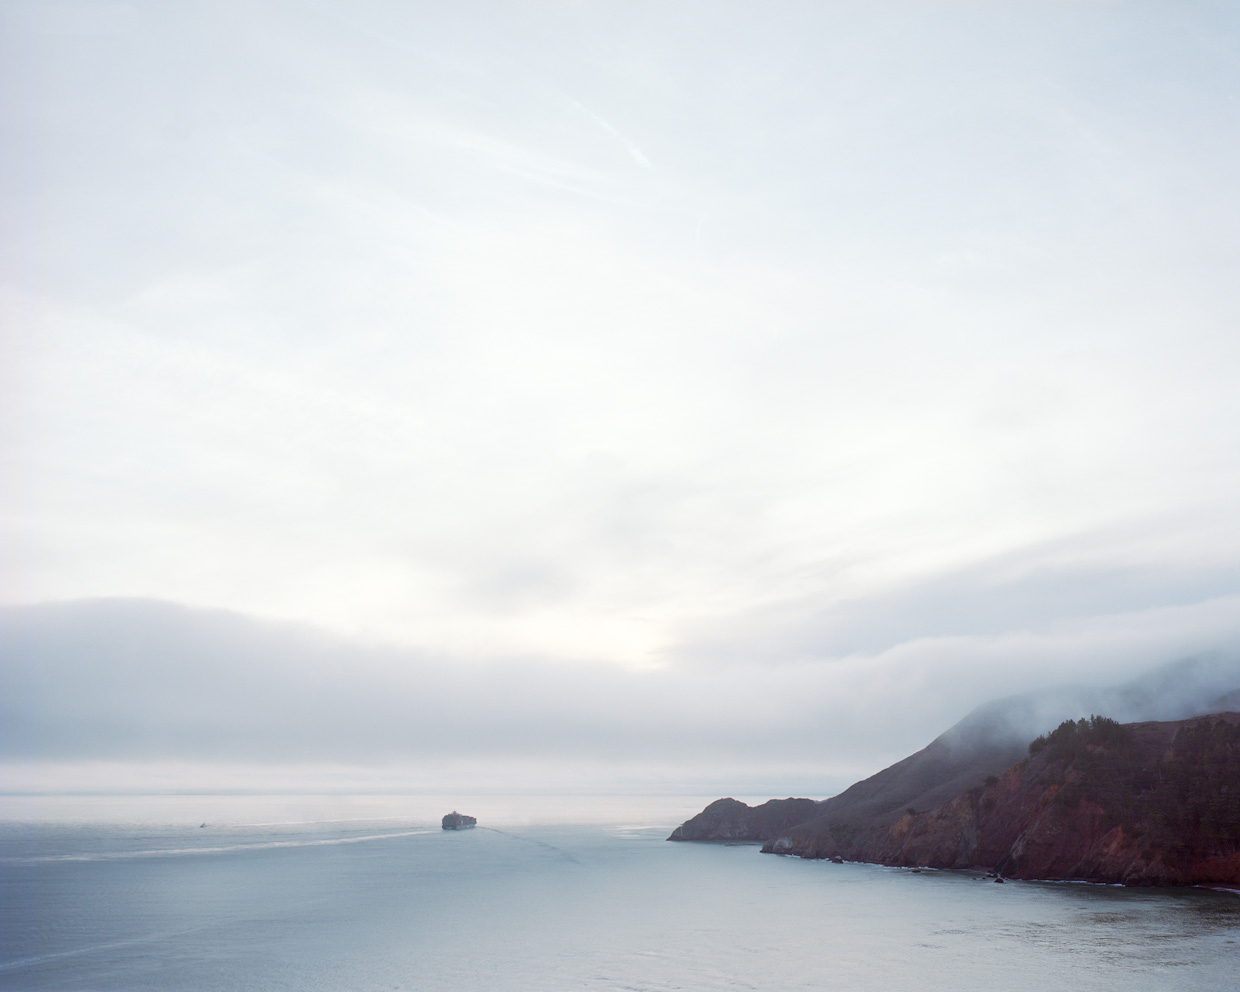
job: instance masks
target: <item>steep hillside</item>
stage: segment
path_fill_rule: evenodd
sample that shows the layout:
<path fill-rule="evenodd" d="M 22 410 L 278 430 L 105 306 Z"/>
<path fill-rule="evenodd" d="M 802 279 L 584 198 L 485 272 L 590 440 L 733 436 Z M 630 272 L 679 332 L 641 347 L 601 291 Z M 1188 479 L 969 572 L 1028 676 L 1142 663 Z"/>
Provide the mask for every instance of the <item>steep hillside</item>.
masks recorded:
<path fill-rule="evenodd" d="M 892 823 L 850 821 L 819 816 L 770 840 L 762 850 L 811 857 L 838 857 L 889 864 L 950 868 L 986 868 L 1017 878 L 1067 878 L 1141 885 L 1240 884 L 1240 713 L 1227 713 L 1181 721 L 1122 725 L 1104 718 L 1066 722 L 1028 746 L 1028 756 L 999 775 L 992 775 L 927 811 L 907 810 Z"/>
<path fill-rule="evenodd" d="M 1240 657 L 1216 655 L 1182 660 L 1155 668 L 1126 683 L 1110 687 L 1075 686 L 1008 697 L 980 706 L 921 750 L 812 807 L 802 821 L 779 829 L 784 850 L 807 857 L 831 857 L 862 836 L 873 836 L 876 830 L 896 823 L 910 809 L 932 809 L 992 775 L 997 776 L 1025 756 L 1029 739 L 1063 720 L 1101 711 L 1124 721 L 1172 721 L 1237 708 L 1240 696 Z M 729 840 L 735 828 L 731 821 L 703 811 L 668 839 Z"/>

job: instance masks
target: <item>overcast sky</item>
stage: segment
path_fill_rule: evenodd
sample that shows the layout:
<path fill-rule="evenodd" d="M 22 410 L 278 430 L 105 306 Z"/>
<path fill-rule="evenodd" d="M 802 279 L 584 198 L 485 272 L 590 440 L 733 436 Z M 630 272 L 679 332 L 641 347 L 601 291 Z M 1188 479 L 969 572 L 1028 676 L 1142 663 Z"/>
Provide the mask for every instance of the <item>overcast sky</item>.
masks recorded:
<path fill-rule="evenodd" d="M 644 760 L 647 741 L 681 724 L 712 733 L 693 707 L 716 706 L 733 758 L 771 736 L 799 678 L 822 702 L 796 717 L 823 734 L 819 773 L 905 754 L 988 697 L 1070 679 L 1117 680 L 1157 662 L 1240 644 L 1240 8 L 1228 1 L 1010 0 L 821 3 L 391 2 L 84 3 L 1 0 L 3 171 L 0 601 L 17 610 L 110 597 L 134 630 L 168 622 L 162 599 L 204 645 L 233 624 L 285 632 L 302 646 L 246 655 L 284 679 L 317 637 L 371 696 L 442 692 L 498 719 L 521 693 L 554 683 L 619 700 L 598 758 Z M 233 718 L 223 697 L 198 758 L 292 760 L 259 741 L 242 757 L 213 746 Z M 57 646 L 18 637 L 3 663 L 32 684 Z M 9 752 L 67 760 L 110 755 L 105 735 Z M 137 687 L 143 666 L 102 643 L 82 662 Z M 99 618 L 86 603 L 58 622 L 84 632 Z M 204 652 L 195 666 L 235 664 Z M 544 710 L 572 709 L 568 692 Z"/>

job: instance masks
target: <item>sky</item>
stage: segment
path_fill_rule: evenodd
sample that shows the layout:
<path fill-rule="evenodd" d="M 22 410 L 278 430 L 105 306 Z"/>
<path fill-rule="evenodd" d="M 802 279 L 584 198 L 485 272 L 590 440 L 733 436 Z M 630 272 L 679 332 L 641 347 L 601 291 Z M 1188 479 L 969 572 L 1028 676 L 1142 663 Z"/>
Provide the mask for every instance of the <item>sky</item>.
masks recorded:
<path fill-rule="evenodd" d="M 30 727 L 96 726 L 89 734 L 11 731 L 0 744 L 0 785 L 82 780 L 87 764 L 170 769 L 341 765 L 340 775 L 389 781 L 455 760 L 427 743 L 466 725 L 473 777 L 522 764 L 529 781 L 778 782 L 831 790 L 906 754 L 988 699 L 1070 681 L 1118 682 L 1160 662 L 1240 648 L 1240 79 L 1240 8 L 1206 0 L 948 0 L 743 4 L 535 0 L 507 3 L 128 3 L 0 0 L 0 179 L 7 235 L 0 247 L 0 648 Z M 246 706 L 284 693 L 314 719 L 234 733 Z M 193 701 L 197 731 L 183 747 L 153 729 Z M 397 731 L 401 705 L 430 733 Z"/>

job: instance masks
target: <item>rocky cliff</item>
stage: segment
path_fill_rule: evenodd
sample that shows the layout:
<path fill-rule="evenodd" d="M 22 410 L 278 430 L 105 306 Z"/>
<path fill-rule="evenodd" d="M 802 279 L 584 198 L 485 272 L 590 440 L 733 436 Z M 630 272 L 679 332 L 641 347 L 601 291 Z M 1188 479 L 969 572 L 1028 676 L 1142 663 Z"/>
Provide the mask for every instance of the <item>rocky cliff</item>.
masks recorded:
<path fill-rule="evenodd" d="M 813 858 L 836 857 L 895 865 L 990 869 L 1013 878 L 1065 878 L 1136 885 L 1240 884 L 1240 713 L 1225 713 L 1181 721 L 1122 724 L 1102 718 L 1066 722 L 1029 745 L 1027 756 L 1001 773 L 993 774 L 924 812 L 911 807 L 895 818 L 879 813 L 868 819 L 822 813 L 771 838 L 762 850 Z"/>
<path fill-rule="evenodd" d="M 754 808 L 732 798 L 723 798 L 712 803 L 701 812 L 674 830 L 667 840 L 680 841 L 765 841 L 794 825 L 810 818 L 818 806 L 813 800 L 792 798 L 780 800 L 771 800 Z"/>

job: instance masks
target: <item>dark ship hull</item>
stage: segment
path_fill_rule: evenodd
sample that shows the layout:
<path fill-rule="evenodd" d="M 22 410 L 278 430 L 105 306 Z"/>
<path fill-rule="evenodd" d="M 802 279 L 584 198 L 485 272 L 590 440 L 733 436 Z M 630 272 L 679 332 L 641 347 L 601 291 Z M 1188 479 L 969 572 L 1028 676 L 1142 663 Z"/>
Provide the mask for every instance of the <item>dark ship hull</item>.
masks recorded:
<path fill-rule="evenodd" d="M 475 827 L 477 822 L 475 817 L 462 814 L 455 811 L 442 817 L 442 829 L 447 830 L 458 830 L 467 829 Z"/>

